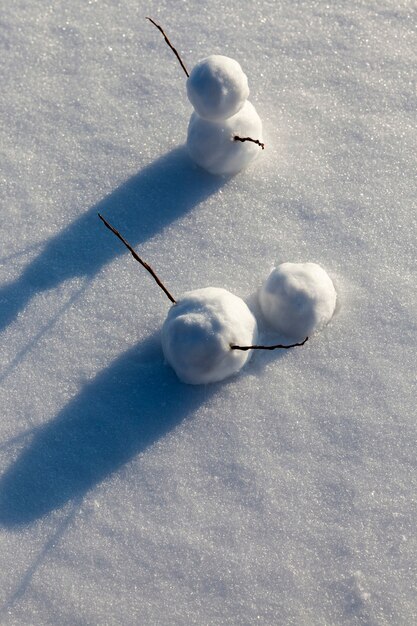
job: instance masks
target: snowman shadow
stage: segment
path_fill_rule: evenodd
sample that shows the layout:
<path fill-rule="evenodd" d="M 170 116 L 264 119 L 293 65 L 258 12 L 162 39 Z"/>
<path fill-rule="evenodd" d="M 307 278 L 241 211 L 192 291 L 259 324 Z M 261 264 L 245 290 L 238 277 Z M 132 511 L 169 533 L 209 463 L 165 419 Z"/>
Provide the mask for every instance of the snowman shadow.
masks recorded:
<path fill-rule="evenodd" d="M 29 524 L 70 502 L 81 500 L 87 492 L 166 435 L 204 404 L 222 387 L 232 383 L 239 373 L 224 381 L 208 385 L 189 385 L 182 383 L 164 361 L 159 334 L 155 334 L 125 352 L 81 389 L 80 393 L 63 408 L 53 420 L 35 430 L 31 442 L 0 478 L 0 526 L 15 528 Z M 287 350 L 279 350 L 271 352 L 259 351 L 243 371 L 243 376 L 259 376 L 269 363 L 283 357 Z"/>
<path fill-rule="evenodd" d="M 93 380 L 85 385 L 78 395 L 65 406 L 54 419 L 36 430 L 30 443 L 0 479 L 0 526 L 11 528 L 29 524 L 70 502 L 82 499 L 87 492 L 172 430 L 188 416 L 192 415 L 223 383 L 206 386 L 195 386 L 182 384 L 164 361 L 158 333 L 154 335 L 130 349 L 115 360 Z"/>
<path fill-rule="evenodd" d="M 16 280 L 0 288 L 0 333 L 12 322 L 36 294 L 57 287 L 66 280 L 78 277 L 92 279 L 103 266 L 125 251 L 118 241 L 110 238 L 97 217 L 97 212 L 101 213 L 129 236 L 130 243 L 134 246 L 141 245 L 177 219 L 184 215 L 222 187 L 229 179 L 209 174 L 194 164 L 188 155 L 184 145 L 172 150 L 140 171 L 107 196 L 91 207 L 65 228 L 46 242 L 41 251 L 25 268 Z"/>

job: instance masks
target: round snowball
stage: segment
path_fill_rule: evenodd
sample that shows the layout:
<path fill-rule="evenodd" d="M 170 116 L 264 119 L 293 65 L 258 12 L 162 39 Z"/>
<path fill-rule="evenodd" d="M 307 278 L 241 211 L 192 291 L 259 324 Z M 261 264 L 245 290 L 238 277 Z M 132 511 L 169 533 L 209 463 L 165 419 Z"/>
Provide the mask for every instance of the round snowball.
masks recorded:
<path fill-rule="evenodd" d="M 195 110 L 203 118 L 209 120 L 218 120 L 225 119 L 233 115 L 242 108 L 249 95 L 249 91 L 247 78 L 238 62 L 228 57 L 220 55 L 211 55 L 198 63 L 192 70 L 187 82 L 187 95 Z"/>
<path fill-rule="evenodd" d="M 324 269 L 315 263 L 292 263 L 286 262 L 273 269 L 260 290 L 259 295 L 260 306 L 267 321 L 274 329 L 286 335 L 299 340 L 322 328 L 331 318 L 334 312 L 337 295 L 332 281 Z"/>
<path fill-rule="evenodd" d="M 232 175 L 237 173 L 258 157 L 261 150 L 260 146 L 249 141 L 243 142 L 233 140 L 236 135 L 243 138 L 248 137 L 262 142 L 262 122 L 253 105 L 248 100 L 240 111 L 235 115 L 221 122 L 207 121 L 194 112 L 189 121 L 187 140 L 187 148 L 192 159 L 203 168 L 213 174 Z"/>
<path fill-rule="evenodd" d="M 238 372 L 250 358 L 250 351 L 231 350 L 230 345 L 254 345 L 257 337 L 257 324 L 255 318 L 243 300 L 224 289 L 218 288 L 204 288 L 185 293 L 170 310 L 162 328 L 162 347 L 166 359 L 182 382 L 193 384 L 203 384 L 219 381 Z"/>

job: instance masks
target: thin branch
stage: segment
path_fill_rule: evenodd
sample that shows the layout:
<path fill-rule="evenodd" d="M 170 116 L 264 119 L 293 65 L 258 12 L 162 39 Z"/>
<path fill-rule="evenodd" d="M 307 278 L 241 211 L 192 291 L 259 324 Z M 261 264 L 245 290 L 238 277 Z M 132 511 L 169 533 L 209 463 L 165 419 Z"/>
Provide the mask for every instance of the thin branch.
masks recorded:
<path fill-rule="evenodd" d="M 249 137 L 241 137 L 237 135 L 236 134 L 233 138 L 234 141 L 246 142 L 247 141 L 252 142 L 256 144 L 262 148 L 263 151 L 265 147 L 265 144 L 256 139 L 256 140 Z"/>
<path fill-rule="evenodd" d="M 162 34 L 163 35 L 166 42 L 171 49 L 174 53 L 178 60 L 188 79 L 189 73 L 186 68 L 179 54 L 175 48 L 174 48 L 161 26 L 156 23 L 152 18 L 148 17 L 145 19 L 148 19 Z"/>
<path fill-rule="evenodd" d="M 256 345 L 248 346 L 244 346 L 230 345 L 231 350 L 240 350 L 245 351 L 253 349 L 264 350 L 287 349 L 295 347 L 302 346 L 307 342 L 308 338 L 307 336 L 302 342 L 289 345 L 284 345 L 278 344 L 270 346 Z"/>
<path fill-rule="evenodd" d="M 160 288 L 162 289 L 172 303 L 174 304 L 177 302 L 165 286 L 151 267 L 144 261 L 140 258 L 132 247 L 114 227 L 109 224 L 101 214 L 97 214 L 101 220 L 109 230 L 113 232 L 128 249 L 131 253 L 135 260 L 139 262 L 151 275 Z"/>

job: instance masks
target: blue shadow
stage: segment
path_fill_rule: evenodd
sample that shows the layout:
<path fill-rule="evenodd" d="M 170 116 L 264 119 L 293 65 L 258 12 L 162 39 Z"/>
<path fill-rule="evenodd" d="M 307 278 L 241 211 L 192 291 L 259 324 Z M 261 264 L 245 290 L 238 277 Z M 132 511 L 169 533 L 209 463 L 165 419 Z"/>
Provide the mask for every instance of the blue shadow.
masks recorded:
<path fill-rule="evenodd" d="M 186 151 L 185 146 L 174 149 L 145 168 L 83 214 L 76 220 L 47 242 L 40 254 L 27 266 L 17 280 L 0 288 L 0 332 L 6 328 L 24 308 L 33 296 L 40 292 L 56 287 L 68 279 L 76 277 L 90 278 L 97 274 L 104 265 L 127 250 L 107 231 L 96 215 L 99 211 L 122 232 L 133 246 L 140 245 L 215 192 L 225 183 L 226 179 L 210 175 L 193 164 Z"/>
<path fill-rule="evenodd" d="M 216 384 L 191 386 L 181 383 L 172 370 L 164 362 L 158 333 L 138 344 L 119 357 L 93 380 L 85 385 L 79 394 L 49 423 L 34 430 L 32 441 L 0 478 L 0 525 L 11 528 L 29 524 L 70 501 L 83 498 L 85 493 L 162 437 L 209 400 L 220 387 L 232 382 L 233 378 Z M 238 375 L 252 374 L 260 375 L 264 367 L 270 362 L 284 357 L 285 351 L 254 354 L 253 363 Z"/>
<path fill-rule="evenodd" d="M 32 441 L 0 479 L 0 525 L 13 528 L 30 523 L 69 502 L 84 496 L 86 492 L 163 436 L 204 403 L 218 386 L 193 386 L 182 384 L 164 362 L 158 335 L 154 335 L 123 354 L 91 382 L 87 383 L 78 396 L 73 400 L 49 423 L 35 431 Z"/>

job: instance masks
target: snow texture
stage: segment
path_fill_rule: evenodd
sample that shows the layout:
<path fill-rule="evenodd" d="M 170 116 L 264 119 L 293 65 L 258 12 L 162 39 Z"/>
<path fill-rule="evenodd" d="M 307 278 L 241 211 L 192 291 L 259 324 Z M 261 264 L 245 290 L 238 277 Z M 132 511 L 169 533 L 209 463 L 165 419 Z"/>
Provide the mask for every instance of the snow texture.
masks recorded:
<path fill-rule="evenodd" d="M 416 202 L 417 140 L 415 2 L 404 0 L 307 0 L 149 1 L 145 4 L 126 0 L 22 0 L 2 3 L 0 22 L 0 208 L 0 622 L 2 626 L 409 626 L 417 624 L 417 430 L 416 407 L 417 303 Z M 211 385 L 185 385 L 164 361 L 160 333 L 170 303 L 152 279 L 98 219 L 97 211 L 110 221 L 154 268 L 174 296 L 207 285 L 221 286 L 244 299 L 254 311 L 256 291 L 273 266 L 287 260 L 316 262 L 329 273 L 339 296 L 332 321 L 301 348 L 255 353 L 238 375 Z M 251 100 L 262 118 L 267 144 L 260 159 L 232 179 L 211 175 L 192 163 L 183 144 L 191 111 L 181 67 L 146 14 L 162 25 L 188 67 L 212 53 L 238 58 L 250 80 Z M 286 343 L 259 321 L 260 343 Z"/>
<path fill-rule="evenodd" d="M 255 318 L 243 300 L 226 290 L 218 288 L 204 288 L 185 293 L 171 308 L 162 328 L 162 346 L 165 357 L 183 383 L 202 384 L 220 381 L 238 372 L 247 363 L 252 351 L 231 350 L 232 345 L 246 346 L 255 344 L 257 339 L 257 324 Z"/>
<path fill-rule="evenodd" d="M 223 121 L 207 121 L 194 112 L 191 116 L 188 128 L 187 141 L 187 148 L 192 159 L 199 165 L 212 174 L 234 175 L 246 167 L 259 156 L 261 149 L 258 145 L 248 141 L 242 142 L 234 140 L 235 135 L 243 138 L 248 137 L 262 141 L 262 122 L 254 107 L 250 102 L 246 101 L 243 107 L 234 115 Z"/>
<path fill-rule="evenodd" d="M 315 263 L 292 263 L 286 262 L 273 269 L 259 290 L 259 301 L 262 312 L 269 325 L 277 331 L 298 340 L 310 335 L 314 332 L 323 328 L 330 320 L 334 312 L 336 304 L 336 291 L 332 281 L 324 269 Z"/>
<path fill-rule="evenodd" d="M 234 59 L 220 55 L 211 55 L 198 63 L 194 66 L 187 81 L 187 95 L 197 114 L 204 119 L 214 121 L 221 121 L 237 113 L 245 103 L 249 95 L 248 80 L 239 63 Z"/>

